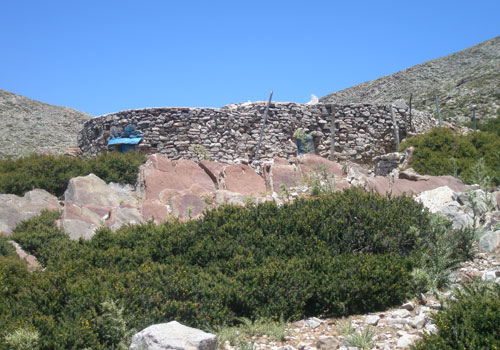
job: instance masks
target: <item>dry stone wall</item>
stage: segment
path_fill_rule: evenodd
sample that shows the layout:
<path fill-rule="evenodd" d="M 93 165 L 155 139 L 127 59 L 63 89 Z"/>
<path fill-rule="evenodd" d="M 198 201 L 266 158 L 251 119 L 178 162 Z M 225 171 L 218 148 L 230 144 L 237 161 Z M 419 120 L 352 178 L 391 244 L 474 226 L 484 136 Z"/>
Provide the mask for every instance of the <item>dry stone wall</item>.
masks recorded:
<path fill-rule="evenodd" d="M 265 101 L 230 105 L 220 108 L 153 108 L 123 111 L 102 116 L 86 122 L 80 134 L 79 145 L 82 150 L 92 156 L 108 149 L 107 143 L 113 127 L 123 127 L 134 124 L 144 137 L 138 147 L 149 153 L 160 153 L 171 159 L 182 158 L 196 160 L 208 159 L 231 163 L 238 159 L 249 162 L 254 159 L 266 105 Z M 371 163 L 375 156 L 395 151 L 393 124 L 389 106 L 380 105 L 338 105 L 318 104 L 314 105 L 291 103 L 271 103 L 259 153 L 258 160 L 266 160 L 278 157 L 290 159 L 296 156 L 296 147 L 293 141 L 293 133 L 299 128 L 304 128 L 314 136 L 316 154 L 327 158 L 330 153 L 332 115 L 335 121 L 335 159 L 340 160 L 354 160 L 361 163 Z M 419 114 L 418 120 L 410 121 L 408 109 L 404 108 L 392 107 L 394 112 L 399 131 L 399 138 L 403 139 L 416 126 L 422 130 L 429 129 L 435 124 L 430 116 Z"/>

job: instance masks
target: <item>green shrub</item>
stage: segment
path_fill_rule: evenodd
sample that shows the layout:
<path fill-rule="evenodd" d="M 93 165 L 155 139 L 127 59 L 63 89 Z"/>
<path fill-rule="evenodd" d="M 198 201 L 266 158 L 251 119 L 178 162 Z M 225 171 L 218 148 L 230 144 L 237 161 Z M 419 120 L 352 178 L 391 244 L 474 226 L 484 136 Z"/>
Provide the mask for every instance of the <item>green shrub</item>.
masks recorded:
<path fill-rule="evenodd" d="M 97 157 L 88 159 L 88 164 L 90 171 L 102 179 L 107 182 L 113 182 L 123 184 L 130 184 L 135 185 L 137 178 L 138 167 L 146 161 L 145 155 L 139 152 L 134 152 L 130 151 L 124 153 L 116 152 L 102 153 Z"/>
<path fill-rule="evenodd" d="M 424 292 L 428 291 L 435 292 L 447 286 L 449 282 L 449 277 L 453 270 L 457 269 L 464 260 L 469 260 L 473 258 L 473 243 L 475 239 L 475 233 L 473 229 L 469 228 L 457 230 L 453 230 L 451 222 L 443 216 L 439 215 L 431 215 L 430 228 L 429 234 L 426 239 L 418 244 L 419 250 L 414 252 L 418 260 L 415 265 L 419 267 L 412 271 L 412 277 L 417 292 Z"/>
<path fill-rule="evenodd" d="M 60 214 L 55 211 L 49 211 L 43 210 L 40 215 L 27 220 L 20 222 L 13 231 L 11 238 L 20 244 L 24 250 L 37 257 L 41 264 L 46 265 L 49 259 L 59 256 L 58 251 L 64 250 L 66 245 L 75 244 L 69 238 L 67 234 L 55 226 L 55 220 L 59 218 Z"/>
<path fill-rule="evenodd" d="M 36 154 L 17 159 L 6 159 L 0 160 L 0 193 L 9 193 L 21 195 L 35 188 L 43 189 L 59 197 L 64 193 L 71 178 L 78 176 L 83 176 L 94 173 L 106 182 L 111 182 L 135 184 L 138 168 L 145 160 L 145 156 L 139 152 L 115 153 L 103 153 L 86 161 L 80 158 L 74 158 L 62 155 L 44 155 Z"/>
<path fill-rule="evenodd" d="M 468 183 L 474 182 L 475 178 L 475 171 L 474 167 L 479 160 L 483 158 L 485 168 L 493 185 L 500 185 L 500 136 L 491 133 L 477 132 L 472 132 L 465 136 L 457 135 L 449 129 L 443 128 L 437 128 L 425 134 L 419 135 L 408 139 L 403 142 L 399 150 L 403 150 L 410 146 L 414 146 L 415 150 L 414 154 L 410 161 L 409 166 L 420 174 L 439 175 L 450 175 L 457 176 Z"/>
<path fill-rule="evenodd" d="M 424 336 L 424 338 L 412 347 L 415 350 L 455 350 L 469 349 L 473 350 L 490 349 L 500 349 L 500 285 L 491 283 L 477 282 L 470 285 L 463 285 L 463 290 L 456 292 L 456 300 L 449 300 L 446 307 L 441 310 L 432 317 L 438 329 L 436 334 Z"/>
<path fill-rule="evenodd" d="M 175 319 L 191 326 L 205 328 L 238 324 L 242 317 L 252 320 L 298 319 L 307 316 L 342 316 L 384 309 L 402 302 L 413 289 L 410 271 L 426 265 L 421 253 L 430 249 L 429 243 L 445 233 L 432 227 L 430 217 L 420 204 L 407 197 L 387 198 L 353 189 L 312 199 L 300 199 L 279 207 L 273 203 L 265 203 L 249 207 L 225 206 L 205 213 L 203 218 L 187 222 L 174 221 L 158 225 L 152 223 L 123 227 L 115 233 L 102 227 L 91 240 L 70 241 L 53 223 L 58 214 L 48 212 L 24 222 L 17 227 L 12 238 L 38 257 L 46 269 L 42 272 L 28 273 L 24 263 L 9 257 L 1 257 L 9 264 L 0 266 L 0 307 L 7 312 L 0 316 L 0 336 L 21 328 L 34 328 L 40 333 L 39 344 L 41 350 L 77 348 L 114 349 L 122 345 L 129 328 L 142 329 L 150 325 Z M 461 249 L 467 251 L 467 245 L 459 238 Z M 457 259 L 467 256 L 458 249 Z M 0 350 L 9 348 L 0 340 Z M 115 301 L 115 307 L 108 305 L 110 300 Z"/>
<path fill-rule="evenodd" d="M 14 256 L 15 252 L 15 248 L 9 243 L 8 242 L 9 238 L 0 235 L 0 256 Z"/>
<path fill-rule="evenodd" d="M 22 328 L 6 335 L 5 338 L 6 342 L 11 346 L 13 350 L 38 350 L 39 334 L 35 329 L 35 331 L 28 329 Z"/>
<path fill-rule="evenodd" d="M 485 132 L 494 133 L 500 136 L 500 108 L 497 112 L 498 116 L 495 118 L 485 120 L 487 121 L 482 121 L 478 123 L 477 124 L 477 128 L 481 131 Z M 464 125 L 470 128 L 473 128 L 473 122 L 468 122 Z"/>

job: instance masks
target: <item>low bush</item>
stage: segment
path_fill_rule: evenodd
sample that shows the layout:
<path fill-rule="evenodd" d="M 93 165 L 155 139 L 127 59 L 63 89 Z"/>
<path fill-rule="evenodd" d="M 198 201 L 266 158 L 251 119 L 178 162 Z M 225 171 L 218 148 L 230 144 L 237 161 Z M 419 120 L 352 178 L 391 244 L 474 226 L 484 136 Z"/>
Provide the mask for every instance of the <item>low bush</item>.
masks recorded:
<path fill-rule="evenodd" d="M 484 121 L 477 123 L 477 127 L 480 131 L 494 133 L 500 136 L 500 109 L 498 109 L 497 112 L 498 116 L 495 118 L 488 119 Z M 473 124 L 472 122 L 468 122 L 464 125 L 470 128 L 473 128 Z"/>
<path fill-rule="evenodd" d="M 115 153 L 102 153 L 98 157 L 87 160 L 60 155 L 44 155 L 36 154 L 17 159 L 0 159 L 0 193 L 8 193 L 21 195 L 35 188 L 43 189 L 59 197 L 64 193 L 71 178 L 78 176 L 83 176 L 93 173 L 108 182 L 135 184 L 138 168 L 145 160 L 145 156 L 139 152 Z"/>
<path fill-rule="evenodd" d="M 456 350 L 469 349 L 473 350 L 490 349 L 500 349 L 500 285 L 492 283 L 477 282 L 470 285 L 463 285 L 463 290 L 457 290 L 455 299 L 448 301 L 446 307 L 441 310 L 432 317 L 438 329 L 437 333 L 432 335 L 427 335 L 420 341 L 411 348 L 415 350 Z"/>
<path fill-rule="evenodd" d="M 140 330 L 152 324 L 175 320 L 203 329 L 238 324 L 242 318 L 253 320 L 297 319 L 308 316 L 344 316 L 383 309 L 401 303 L 413 289 L 411 277 L 412 268 L 421 267 L 420 252 L 428 248 L 423 242 L 431 242 L 438 233 L 430 227 L 431 219 L 421 205 L 406 197 L 387 198 L 353 189 L 313 199 L 300 199 L 279 207 L 271 202 L 250 207 L 224 206 L 206 213 L 203 218 L 187 222 L 172 221 L 158 226 L 151 223 L 124 227 L 115 232 L 102 227 L 91 240 L 71 241 L 52 224 L 57 214 L 48 212 L 24 222 L 17 227 L 12 237 L 30 252 L 36 254 L 45 267 L 44 271 L 28 273 L 24 264 L 9 258 L 9 267 L 0 271 L 0 283 L 17 286 L 15 294 L 0 295 L 5 314 L 0 314 L 0 350 L 9 349 L 3 337 L 17 329 L 28 328 L 39 332 L 39 346 L 41 350 L 74 348 L 115 349 L 123 344 L 131 328 Z"/>
<path fill-rule="evenodd" d="M 427 133 L 410 138 L 404 141 L 401 145 L 400 150 L 404 150 L 410 146 L 414 146 L 415 150 L 409 164 L 416 171 L 421 174 L 438 175 L 452 175 L 460 178 L 467 183 L 473 183 L 475 179 L 475 164 L 483 158 L 485 170 L 491 180 L 491 184 L 500 185 L 500 136 L 492 133 L 480 132 L 472 132 L 465 136 L 457 135 L 449 129 L 445 128 L 437 128 Z"/>

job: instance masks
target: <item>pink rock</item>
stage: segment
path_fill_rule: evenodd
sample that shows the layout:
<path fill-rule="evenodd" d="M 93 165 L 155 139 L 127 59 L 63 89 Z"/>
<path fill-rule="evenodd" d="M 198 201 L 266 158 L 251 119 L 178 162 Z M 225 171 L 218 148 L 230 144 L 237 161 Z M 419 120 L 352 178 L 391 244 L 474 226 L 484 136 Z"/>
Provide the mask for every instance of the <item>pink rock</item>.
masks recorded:
<path fill-rule="evenodd" d="M 196 217 L 202 213 L 206 206 L 206 203 L 198 196 L 189 193 L 187 194 L 179 194 L 171 198 L 170 203 L 172 210 L 173 216 L 183 219 L 187 219 Z"/>
<path fill-rule="evenodd" d="M 266 192 L 266 187 L 263 178 L 256 173 L 250 166 L 243 164 L 231 165 L 224 168 L 223 173 L 223 189 L 240 193 L 244 195 L 259 195 Z"/>
<path fill-rule="evenodd" d="M 419 183 L 418 188 L 414 193 L 419 193 L 425 191 L 434 189 L 438 187 L 446 186 L 450 188 L 456 192 L 464 192 L 469 187 L 463 183 L 460 179 L 455 178 L 452 176 L 442 176 L 420 175 L 415 172 L 411 167 L 399 173 L 399 181 L 401 179 Z"/>
<path fill-rule="evenodd" d="M 203 160 L 198 163 L 198 164 L 210 177 L 218 189 L 220 188 L 219 180 L 221 173 L 226 166 L 228 166 L 229 165 L 225 163 L 221 163 L 212 161 Z"/>
<path fill-rule="evenodd" d="M 298 162 L 303 176 L 308 176 L 311 171 L 319 172 L 324 168 L 328 174 L 335 175 L 339 177 L 344 177 L 342 166 L 325 158 L 312 154 L 306 154 L 298 157 Z"/>
<path fill-rule="evenodd" d="M 296 165 L 289 163 L 286 159 L 280 158 L 274 158 L 273 163 L 266 172 L 266 176 L 269 189 L 274 192 L 279 192 L 283 186 L 288 189 L 295 186 L 299 185 L 301 180 L 301 175 Z"/>
<path fill-rule="evenodd" d="M 161 223 L 167 220 L 169 215 L 168 210 L 166 205 L 162 203 L 158 200 L 152 199 L 154 200 L 146 200 L 142 205 L 141 209 L 142 215 L 144 220 L 153 220 L 157 223 Z"/>
<path fill-rule="evenodd" d="M 209 175 L 194 162 L 190 160 L 176 160 L 172 161 L 160 155 L 155 154 L 149 157 L 147 163 L 141 167 L 141 180 L 145 189 L 145 199 L 159 199 L 162 191 L 166 190 L 181 191 L 190 189 L 195 183 L 209 191 L 214 192 L 215 186 Z"/>

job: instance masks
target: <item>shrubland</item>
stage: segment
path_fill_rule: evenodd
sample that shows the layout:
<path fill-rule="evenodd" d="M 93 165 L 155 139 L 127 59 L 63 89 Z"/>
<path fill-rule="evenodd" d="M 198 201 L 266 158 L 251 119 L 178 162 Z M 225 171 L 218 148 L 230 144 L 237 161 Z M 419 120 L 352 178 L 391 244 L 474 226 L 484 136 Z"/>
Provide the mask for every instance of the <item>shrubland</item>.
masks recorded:
<path fill-rule="evenodd" d="M 500 186 L 500 136 L 495 133 L 487 132 L 472 132 L 466 135 L 457 135 L 452 130 L 445 128 L 437 128 L 427 133 L 410 138 L 404 141 L 401 145 L 400 150 L 403 150 L 411 146 L 415 147 L 414 153 L 409 163 L 409 167 L 411 167 L 420 174 L 439 175 L 450 175 L 461 178 L 465 183 L 474 183 L 476 179 L 478 162 L 482 162 L 485 170 L 491 182 L 490 185 Z"/>
<path fill-rule="evenodd" d="M 203 218 L 186 222 L 174 221 L 158 225 L 152 223 L 123 227 L 116 232 L 101 228 L 91 240 L 72 241 L 54 226 L 55 213 L 46 212 L 19 225 L 11 237 L 29 251 L 37 256 L 44 267 L 43 271 L 28 272 L 25 265 L 12 255 L 11 249 L 0 238 L 0 350 L 9 349 L 8 339 L 21 330 L 36 338 L 38 349 L 115 349 L 123 347 L 132 329 L 140 330 L 152 324 L 175 320 L 204 329 L 217 329 L 238 324 L 257 325 L 263 320 L 294 320 L 308 316 L 343 316 L 381 310 L 400 303 L 412 293 L 430 287 L 414 281 L 412 271 L 423 268 L 431 277 L 437 270 L 432 258 L 426 257 L 436 239 L 449 244 L 449 258 L 455 263 L 471 256 L 471 234 L 467 231 L 447 231 L 443 239 L 443 227 L 436 229 L 430 214 L 409 197 L 385 198 L 356 188 L 311 199 L 298 199 L 280 207 L 271 202 L 245 208 L 227 205 L 205 212 Z M 438 255 L 442 246 L 430 252 Z"/>
<path fill-rule="evenodd" d="M 411 348 L 415 350 L 429 350 L 500 349 L 500 284 L 477 281 L 469 285 L 463 285 L 462 289 L 454 291 L 455 297 L 447 301 L 447 305 L 432 317 L 438 329 L 437 334 L 427 335 Z"/>
<path fill-rule="evenodd" d="M 50 155 L 36 154 L 16 159 L 0 159 L 0 193 L 8 193 L 21 195 L 35 188 L 43 189 L 58 197 L 62 196 L 71 178 L 78 176 L 83 176 L 93 173 L 105 181 L 126 184 L 135 184 L 139 166 L 146 161 L 145 155 L 138 152 L 129 152 L 123 153 L 114 152 L 110 153 L 102 153 L 98 157 L 86 159 L 74 158 L 62 155 Z"/>

